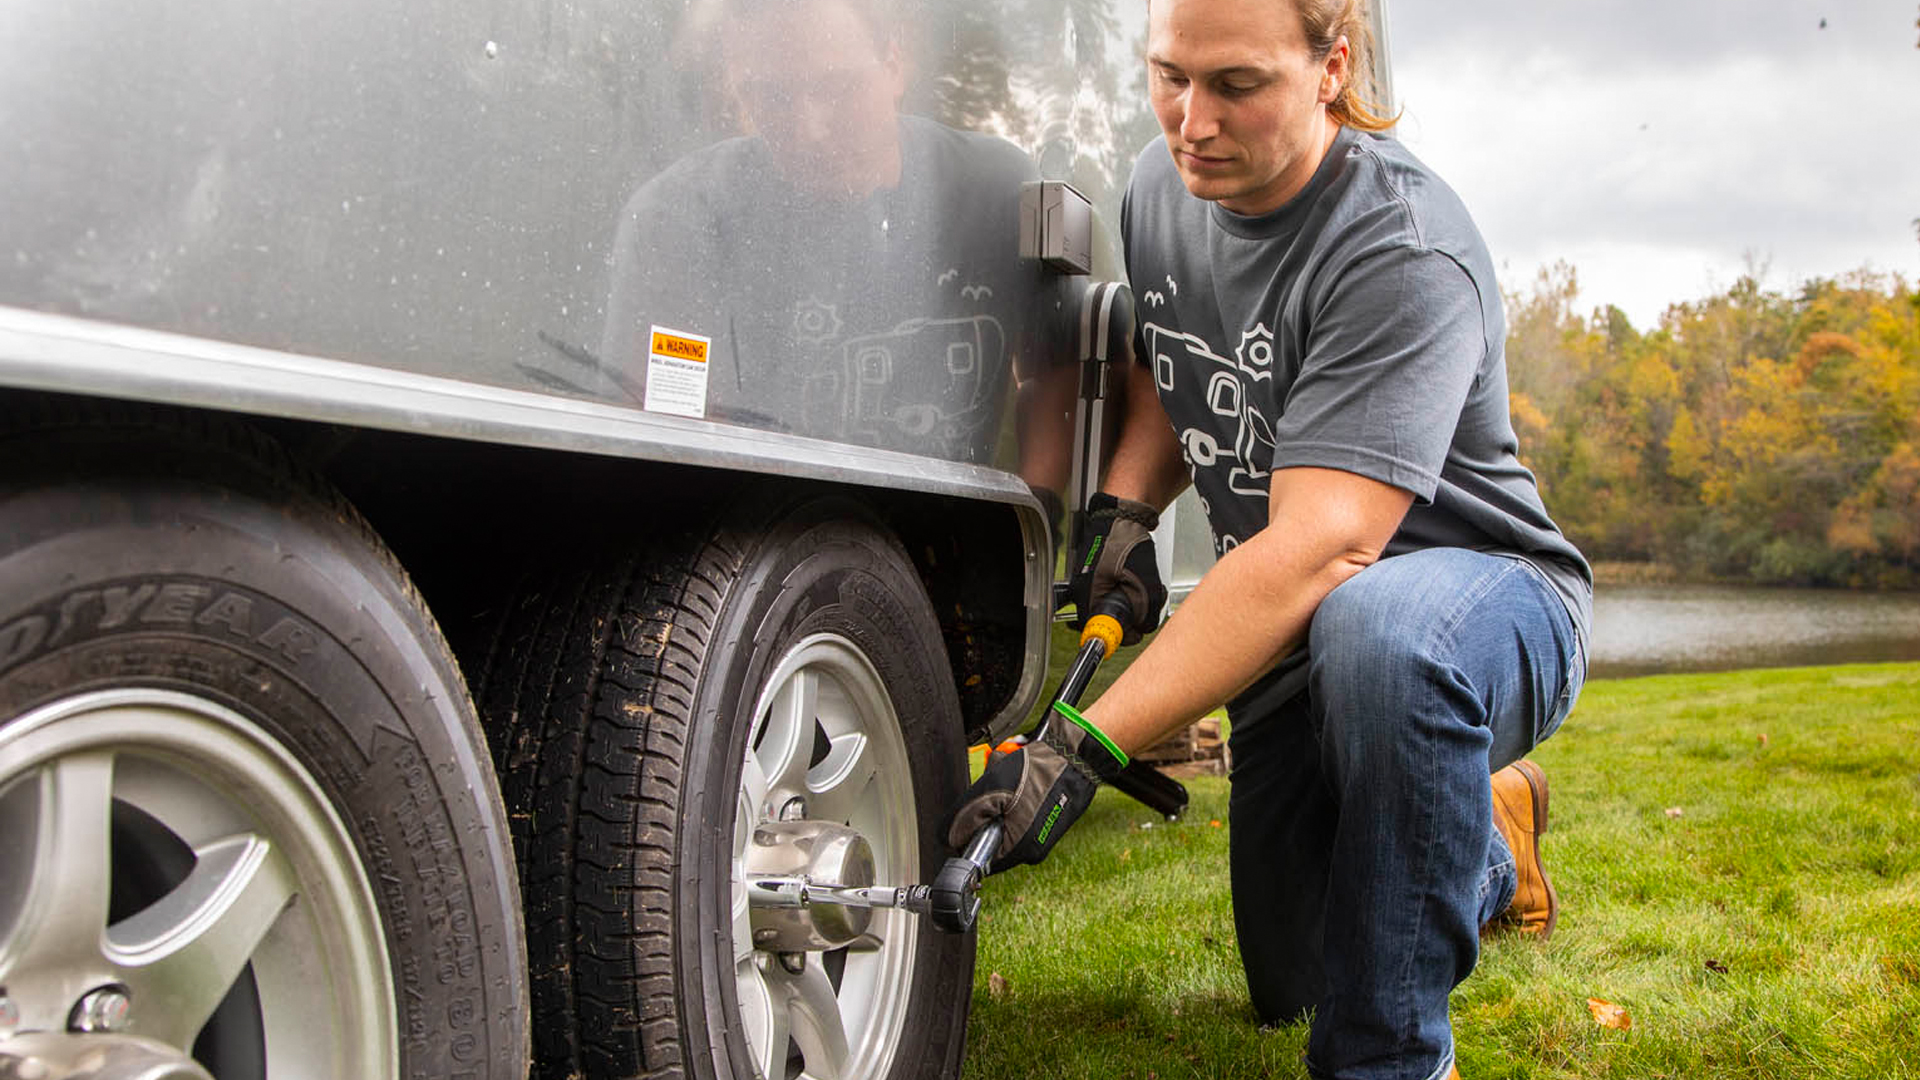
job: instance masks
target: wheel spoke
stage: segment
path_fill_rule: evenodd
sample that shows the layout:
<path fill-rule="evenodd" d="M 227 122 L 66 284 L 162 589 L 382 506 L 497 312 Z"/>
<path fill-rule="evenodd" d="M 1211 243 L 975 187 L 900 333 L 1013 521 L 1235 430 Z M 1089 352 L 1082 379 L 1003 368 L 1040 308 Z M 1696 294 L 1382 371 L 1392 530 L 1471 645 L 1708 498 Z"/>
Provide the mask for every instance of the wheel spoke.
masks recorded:
<path fill-rule="evenodd" d="M 743 1034 L 752 1058 L 758 1065 L 762 1076 L 780 1080 L 784 1078 L 790 1035 L 789 1011 L 784 1000 L 777 998 L 755 961 L 750 959 L 737 965 L 737 992 L 743 1020 Z"/>
<path fill-rule="evenodd" d="M 40 771 L 31 837 L 22 863 L 31 867 L 25 895 L 12 925 L 1 929 L 0 957 L 14 972 L 75 966 L 98 968 L 102 963 L 102 939 L 106 926 L 110 886 L 110 820 L 114 761 L 111 752 L 94 752 L 65 756 Z"/>
<path fill-rule="evenodd" d="M 731 929 L 732 937 L 732 954 L 736 964 L 750 960 L 754 952 L 750 912 L 746 889 L 743 882 L 736 880 L 733 884 Z"/>
<path fill-rule="evenodd" d="M 870 738 L 862 732 L 852 731 L 832 739 L 830 750 L 823 760 L 808 773 L 810 819 L 849 823 L 859 809 L 873 805 L 869 794 L 879 775 L 874 755 L 869 752 Z"/>
<path fill-rule="evenodd" d="M 736 858 L 744 852 L 754 826 L 768 818 L 769 781 L 756 755 L 749 752 L 743 766 L 740 797 L 736 811 L 736 824 L 734 840 L 734 853 Z"/>
<path fill-rule="evenodd" d="M 850 1057 L 843 1016 L 833 985 L 818 955 L 809 954 L 806 966 L 799 976 L 783 975 L 782 982 L 786 991 L 792 1037 L 799 1046 L 805 1063 L 805 1076 L 814 1080 L 837 1080 L 844 1075 Z"/>
<path fill-rule="evenodd" d="M 818 711 L 819 675 L 803 667 L 794 673 L 775 695 L 769 707 L 755 754 L 765 775 L 773 797 L 781 798 L 804 794 Z"/>
<path fill-rule="evenodd" d="M 263 838 L 245 833 L 202 846 L 190 875 L 159 901 L 107 929 L 109 947 L 134 995 L 134 1031 L 176 1046 L 189 1046 L 296 894 L 296 877 L 286 859 Z"/>
<path fill-rule="evenodd" d="M 749 752 L 744 763 L 741 791 L 737 799 L 731 856 L 731 931 L 733 939 L 733 958 L 738 963 L 751 957 L 753 950 L 749 907 L 745 879 L 746 869 L 745 854 L 756 826 L 763 819 L 767 788 L 765 777 L 755 756 Z"/>

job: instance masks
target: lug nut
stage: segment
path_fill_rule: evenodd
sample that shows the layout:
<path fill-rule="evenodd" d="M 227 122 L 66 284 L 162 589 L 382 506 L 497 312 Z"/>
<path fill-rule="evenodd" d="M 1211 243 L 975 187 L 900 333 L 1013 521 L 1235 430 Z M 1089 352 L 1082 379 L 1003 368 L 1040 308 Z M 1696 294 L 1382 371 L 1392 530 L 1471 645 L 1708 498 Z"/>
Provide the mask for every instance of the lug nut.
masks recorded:
<path fill-rule="evenodd" d="M 781 809 L 779 817 L 780 821 L 797 821 L 805 818 L 807 808 L 805 799 L 797 796 L 788 800 Z"/>
<path fill-rule="evenodd" d="M 789 974 L 797 976 L 804 973 L 806 958 L 805 952 L 784 952 L 777 954 L 780 964 Z"/>
<path fill-rule="evenodd" d="M 130 1017 L 131 1000 L 127 988 L 116 985 L 110 985 L 93 990 L 84 995 L 76 1005 L 71 1016 L 69 1028 L 78 1032 L 96 1033 L 121 1031 L 126 1027 Z"/>

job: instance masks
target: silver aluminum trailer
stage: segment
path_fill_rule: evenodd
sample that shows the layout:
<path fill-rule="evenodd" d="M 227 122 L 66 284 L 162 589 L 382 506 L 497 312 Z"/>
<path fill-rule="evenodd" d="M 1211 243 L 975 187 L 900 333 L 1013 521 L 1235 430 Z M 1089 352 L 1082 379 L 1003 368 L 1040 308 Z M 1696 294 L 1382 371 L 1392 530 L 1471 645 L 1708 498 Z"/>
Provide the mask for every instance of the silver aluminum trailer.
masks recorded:
<path fill-rule="evenodd" d="M 966 782 L 965 745 L 1011 731 L 1042 689 L 1061 498 L 1068 500 L 1088 282 L 1121 277 L 1113 228 L 1132 156 L 1157 131 L 1139 90 L 1144 12 L 1107 0 L 503 0 L 487 5 L 231 0 L 166 5 L 5 0 L 0 22 L 0 1065 L 52 1075 L 277 1076 L 954 1076 L 960 1066 L 974 946 L 891 911 L 761 909 L 746 901 L 750 879 L 804 873 L 837 886 L 926 882 L 945 856 L 940 820 Z M 1020 201 L 1040 179 L 1072 184 L 1093 207 L 1082 257 L 1043 263 Z"/>

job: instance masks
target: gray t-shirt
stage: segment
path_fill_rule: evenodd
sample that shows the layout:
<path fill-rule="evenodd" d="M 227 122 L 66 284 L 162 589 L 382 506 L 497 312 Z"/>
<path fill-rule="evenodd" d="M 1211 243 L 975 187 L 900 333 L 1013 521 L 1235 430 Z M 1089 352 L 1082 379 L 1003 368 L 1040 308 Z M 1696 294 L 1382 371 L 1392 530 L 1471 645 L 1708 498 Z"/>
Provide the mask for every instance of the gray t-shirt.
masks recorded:
<path fill-rule="evenodd" d="M 902 159 L 900 183 L 858 199 L 828 198 L 798 190 L 783 178 L 766 144 L 757 137 L 732 138 L 691 154 L 638 188 L 621 217 L 601 356 L 636 382 L 644 377 L 649 329 L 656 325 L 712 338 L 708 417 L 770 429 L 981 464 L 993 463 L 1015 363 L 1022 378 L 1053 358 L 1044 352 L 1065 335 L 1048 321 L 1065 319 L 1063 280 L 1018 254 L 1020 190 L 1037 173 L 1031 160 L 1009 142 L 906 115 L 899 120 Z"/>
<path fill-rule="evenodd" d="M 1394 138 L 1343 128 L 1303 192 L 1279 208 L 1260 216 L 1242 216 L 1189 195 L 1162 140 L 1153 142 L 1137 160 L 1122 213 L 1122 234 L 1139 320 L 1136 355 L 1153 366 L 1161 401 L 1177 433 L 1220 554 L 1268 524 L 1268 483 L 1274 469 L 1308 466 L 1346 470 L 1409 491 L 1415 502 L 1384 553 L 1387 557 L 1432 547 L 1460 547 L 1523 558 L 1542 571 L 1565 601 L 1581 643 L 1587 640 L 1592 594 L 1591 568 L 1546 514 L 1532 475 L 1519 461 L 1508 409 L 1504 314 L 1490 256 L 1462 202 Z M 1298 654 L 1236 703 L 1278 702 L 1304 685 Z"/>

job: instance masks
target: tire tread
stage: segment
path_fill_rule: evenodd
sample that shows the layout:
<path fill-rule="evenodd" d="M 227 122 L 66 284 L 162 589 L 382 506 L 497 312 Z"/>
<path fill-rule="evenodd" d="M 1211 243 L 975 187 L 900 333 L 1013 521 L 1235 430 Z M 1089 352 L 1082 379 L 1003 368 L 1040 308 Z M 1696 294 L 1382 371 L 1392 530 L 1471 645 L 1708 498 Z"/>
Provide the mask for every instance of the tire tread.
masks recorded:
<path fill-rule="evenodd" d="M 683 777 L 691 699 L 729 576 L 738 567 L 740 543 L 696 528 L 664 537 L 623 555 L 579 561 L 563 588 L 533 587 L 508 616 L 475 679 L 495 741 L 512 748 L 503 777 L 528 896 L 551 896 L 549 907 L 528 910 L 529 950 L 538 972 L 534 1001 L 538 1077 L 560 1080 L 576 1076 L 684 1076 L 675 1009 L 670 908 L 674 847 L 656 837 L 669 836 Z"/>
<path fill-rule="evenodd" d="M 571 545 L 550 560 L 571 570 L 532 570 L 473 680 L 493 741 L 509 750 L 501 772 L 526 888 L 536 1050 L 534 1075 L 542 1080 L 709 1075 L 705 1046 L 683 1046 L 678 897 L 700 837 L 682 836 L 684 803 L 701 795 L 689 770 L 695 756 L 693 707 L 703 674 L 731 646 L 716 637 L 736 595 L 767 586 L 748 573 L 770 541 L 769 524 L 779 510 L 762 503 L 759 509 L 649 508 L 647 527 L 613 531 L 644 540 L 586 555 Z M 956 1069 L 965 1028 L 963 1010 L 926 1033 L 924 1072 Z M 963 1002 L 972 965 L 968 959 L 946 970 Z M 899 566 L 912 565 L 883 527 L 868 534 L 892 546 Z M 938 626 L 927 611 L 924 632 L 937 648 Z M 958 698 L 945 705 L 959 739 Z"/>

